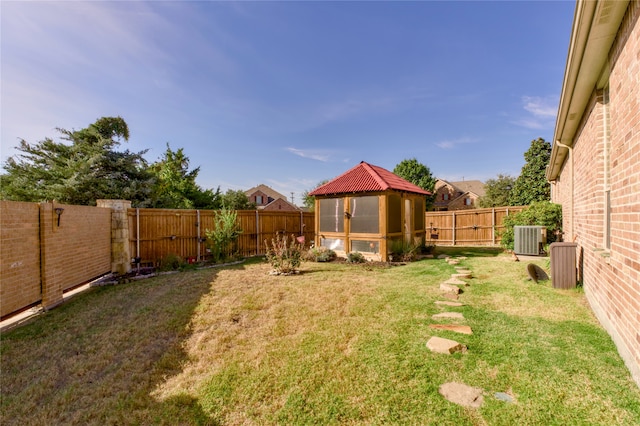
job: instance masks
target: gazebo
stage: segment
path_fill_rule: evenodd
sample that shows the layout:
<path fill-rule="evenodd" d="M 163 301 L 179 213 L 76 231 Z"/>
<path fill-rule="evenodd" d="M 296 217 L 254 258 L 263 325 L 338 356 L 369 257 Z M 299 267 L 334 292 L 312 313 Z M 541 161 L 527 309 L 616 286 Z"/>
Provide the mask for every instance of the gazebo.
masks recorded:
<path fill-rule="evenodd" d="M 369 164 L 363 161 L 336 178 L 310 192 L 315 198 L 315 245 L 329 248 L 340 254 L 359 251 L 368 259 L 387 261 L 393 244 L 424 244 L 425 232 L 425 206 L 426 198 L 430 193 L 383 168 Z"/>

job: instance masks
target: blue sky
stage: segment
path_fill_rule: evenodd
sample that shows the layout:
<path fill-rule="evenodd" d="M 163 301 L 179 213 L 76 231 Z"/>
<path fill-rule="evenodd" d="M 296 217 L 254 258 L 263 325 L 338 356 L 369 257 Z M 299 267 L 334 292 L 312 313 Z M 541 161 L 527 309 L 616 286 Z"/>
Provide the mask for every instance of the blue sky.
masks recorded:
<path fill-rule="evenodd" d="M 30 143 L 58 135 L 54 128 L 81 129 L 102 116 L 122 116 L 129 125 L 131 137 L 121 148 L 135 151 L 149 149 L 146 159 L 156 162 L 169 143 L 173 150 L 183 148 L 193 167 L 201 166 L 198 183 L 202 188 L 247 189 L 263 182 L 300 203 L 300 194 L 364 161 L 392 170 L 401 160 L 414 157 L 429 167 L 434 176 L 451 181 L 495 178 L 499 173 L 518 176 L 531 141 L 537 137 L 552 138 L 575 5 L 573 1 L 551 2 L 210 2 L 206 1 L 100 2 L 1 2 L 1 157 L 4 162 L 22 137 Z"/>

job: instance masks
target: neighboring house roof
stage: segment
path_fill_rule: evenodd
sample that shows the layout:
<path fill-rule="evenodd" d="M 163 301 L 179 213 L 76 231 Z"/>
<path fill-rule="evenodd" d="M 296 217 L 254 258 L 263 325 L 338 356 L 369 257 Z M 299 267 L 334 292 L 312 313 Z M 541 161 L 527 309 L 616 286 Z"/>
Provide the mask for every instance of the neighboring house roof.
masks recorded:
<path fill-rule="evenodd" d="M 365 192 L 374 192 L 390 190 L 394 190 L 427 195 L 431 195 L 431 193 L 404 179 L 383 168 L 362 161 L 362 162 L 346 172 L 325 184 L 320 186 L 309 193 L 310 196 Z"/>
<path fill-rule="evenodd" d="M 443 186 L 449 186 L 456 191 L 464 194 L 467 193 L 472 193 L 479 197 L 483 197 L 486 193 L 484 183 L 480 181 L 476 180 L 453 182 L 449 182 L 442 179 L 437 179 L 435 187 L 437 190 Z"/>
<path fill-rule="evenodd" d="M 264 194 L 268 197 L 273 200 L 264 206 L 258 206 L 259 209 L 262 209 L 271 204 L 276 200 L 281 199 L 288 204 L 295 208 L 299 210 L 299 207 L 295 205 L 288 201 L 286 196 L 276 191 L 272 188 L 264 184 L 260 184 L 244 192 L 249 197 L 255 193 L 260 192 Z"/>
<path fill-rule="evenodd" d="M 450 184 L 457 188 L 459 188 L 460 192 L 464 193 L 469 192 L 473 193 L 480 197 L 486 194 L 484 183 L 480 181 L 476 180 L 469 180 L 471 181 L 450 182 Z"/>
<path fill-rule="evenodd" d="M 555 127 L 550 161 L 545 175 L 548 181 L 556 180 L 574 142 L 574 137 L 578 129 L 594 88 L 602 89 L 607 79 L 609 67 L 605 65 L 609 57 L 609 52 L 618 32 L 621 23 L 629 4 L 629 0 L 618 1 L 578 1 L 574 16 L 574 21 Z"/>

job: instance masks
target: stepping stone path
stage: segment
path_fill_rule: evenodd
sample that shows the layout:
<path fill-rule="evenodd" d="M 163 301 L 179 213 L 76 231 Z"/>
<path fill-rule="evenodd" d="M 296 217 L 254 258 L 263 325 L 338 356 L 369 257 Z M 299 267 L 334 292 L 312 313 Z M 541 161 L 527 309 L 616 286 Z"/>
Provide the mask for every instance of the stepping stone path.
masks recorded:
<path fill-rule="evenodd" d="M 469 335 L 473 334 L 470 326 L 463 325 L 447 324 L 430 324 L 429 327 L 433 329 L 443 330 L 456 332 Z"/>
<path fill-rule="evenodd" d="M 447 262 L 448 263 L 451 265 L 456 265 L 460 263 L 460 261 L 455 259 L 448 259 Z"/>
<path fill-rule="evenodd" d="M 459 299 L 459 295 L 456 293 L 449 292 L 443 294 L 442 297 L 453 300 L 457 300 Z"/>
<path fill-rule="evenodd" d="M 463 274 L 472 274 L 472 271 L 468 269 L 464 268 L 460 268 L 456 267 L 456 273 Z"/>
<path fill-rule="evenodd" d="M 451 354 L 457 352 L 466 352 L 466 346 L 459 343 L 453 340 L 432 336 L 426 344 L 427 348 L 428 348 L 433 352 L 445 354 Z"/>
<path fill-rule="evenodd" d="M 450 382 L 440 386 L 439 391 L 442 396 L 449 401 L 462 406 L 476 408 L 480 407 L 484 403 L 483 389 L 469 386 L 462 383 Z"/>
<path fill-rule="evenodd" d="M 459 302 L 440 301 L 435 301 L 435 304 L 440 305 L 444 305 L 448 306 L 459 307 L 464 306 L 464 304 Z"/>
<path fill-rule="evenodd" d="M 441 283 L 440 285 L 440 289 L 448 293 L 452 293 L 457 294 L 461 291 L 459 287 L 446 283 Z"/>
<path fill-rule="evenodd" d="M 462 278 L 466 279 L 470 279 L 472 278 L 472 274 L 470 272 L 468 273 L 460 273 L 452 274 L 451 277 L 460 279 Z"/>
<path fill-rule="evenodd" d="M 463 281 L 458 278 L 450 278 L 450 279 L 444 282 L 443 284 L 454 285 L 463 285 L 468 286 L 469 284 L 464 281 Z"/>
<path fill-rule="evenodd" d="M 464 319 L 464 317 L 462 313 L 456 312 L 443 312 L 441 313 L 432 315 L 432 319 L 440 319 L 444 318 L 459 319 Z"/>

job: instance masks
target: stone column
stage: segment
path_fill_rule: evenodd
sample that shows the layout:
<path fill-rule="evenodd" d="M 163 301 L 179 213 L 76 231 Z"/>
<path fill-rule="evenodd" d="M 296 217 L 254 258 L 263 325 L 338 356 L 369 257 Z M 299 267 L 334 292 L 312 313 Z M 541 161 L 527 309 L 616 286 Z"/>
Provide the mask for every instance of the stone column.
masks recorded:
<path fill-rule="evenodd" d="M 111 267 L 112 272 L 121 275 L 125 274 L 131 270 L 131 257 L 129 239 L 128 209 L 131 208 L 131 201 L 123 200 L 97 200 L 97 207 L 109 208 L 112 210 L 111 231 L 112 238 L 111 249 L 112 266 Z"/>

